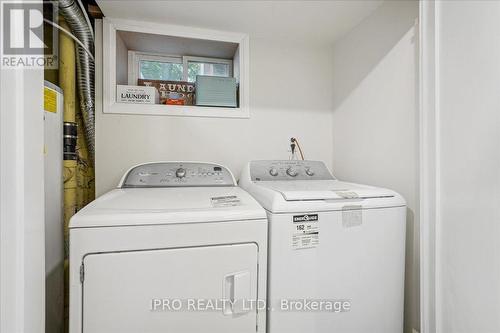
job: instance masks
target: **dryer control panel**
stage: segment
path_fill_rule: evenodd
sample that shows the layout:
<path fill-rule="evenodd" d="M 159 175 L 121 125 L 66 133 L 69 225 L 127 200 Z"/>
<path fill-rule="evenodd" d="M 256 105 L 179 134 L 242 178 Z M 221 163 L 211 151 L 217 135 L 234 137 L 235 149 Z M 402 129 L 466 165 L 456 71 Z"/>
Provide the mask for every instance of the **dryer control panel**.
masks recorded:
<path fill-rule="evenodd" d="M 160 187 L 174 187 L 233 186 L 237 186 L 233 174 L 226 168 L 218 164 L 198 162 L 156 162 L 154 163 L 148 163 L 136 166 L 129 170 L 122 179 L 118 187 L 121 188 L 137 188 Z"/>
<path fill-rule="evenodd" d="M 250 173 L 252 181 L 280 181 L 303 180 L 333 180 L 335 179 L 326 166 L 322 161 L 296 160 L 265 160 L 261 161 L 254 161 L 250 162 Z"/>

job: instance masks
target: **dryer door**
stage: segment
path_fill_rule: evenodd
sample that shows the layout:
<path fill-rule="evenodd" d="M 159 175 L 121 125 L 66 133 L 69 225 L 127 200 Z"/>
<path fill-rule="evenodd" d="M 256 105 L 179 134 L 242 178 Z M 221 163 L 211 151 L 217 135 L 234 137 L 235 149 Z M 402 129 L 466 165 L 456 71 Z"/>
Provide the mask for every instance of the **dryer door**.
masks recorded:
<path fill-rule="evenodd" d="M 83 302 L 83 333 L 162 333 L 166 332 L 185 333 L 197 333 L 202 332 L 213 333 L 256 332 L 257 311 L 255 304 L 257 297 L 257 276 L 258 250 L 255 243 L 244 244 L 182 248 L 93 254 L 87 255 L 84 260 Z"/>

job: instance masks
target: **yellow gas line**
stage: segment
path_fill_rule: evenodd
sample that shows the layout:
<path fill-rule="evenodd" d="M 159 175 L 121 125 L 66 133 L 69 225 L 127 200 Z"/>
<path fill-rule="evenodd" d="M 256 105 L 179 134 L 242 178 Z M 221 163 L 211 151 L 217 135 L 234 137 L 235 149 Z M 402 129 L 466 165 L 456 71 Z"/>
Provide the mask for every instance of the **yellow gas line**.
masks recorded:
<path fill-rule="evenodd" d="M 63 91 L 64 97 L 64 122 L 76 123 L 76 63 L 75 46 L 74 41 L 63 32 L 59 32 L 59 84 Z M 64 268 L 65 272 L 64 299 L 64 312 L 65 332 L 68 332 L 69 286 L 68 282 L 69 280 L 68 249 L 69 235 L 68 226 L 70 218 L 76 212 L 77 180 L 76 172 L 77 172 L 77 160 L 63 160 L 63 167 L 64 191 L 64 245 L 65 263 Z M 70 28 L 60 16 L 60 25 L 67 30 Z"/>

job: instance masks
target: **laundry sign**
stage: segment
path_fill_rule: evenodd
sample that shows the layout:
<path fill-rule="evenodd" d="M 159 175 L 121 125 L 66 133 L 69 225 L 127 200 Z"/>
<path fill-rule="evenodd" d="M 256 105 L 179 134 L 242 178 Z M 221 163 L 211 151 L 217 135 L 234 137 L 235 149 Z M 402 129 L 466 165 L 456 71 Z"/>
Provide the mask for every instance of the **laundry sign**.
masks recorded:
<path fill-rule="evenodd" d="M 293 228 L 292 233 L 292 249 L 297 249 L 316 248 L 319 244 L 319 218 L 318 214 L 304 214 L 302 215 L 293 215 L 292 224 Z"/>
<path fill-rule="evenodd" d="M 135 86 L 125 85 L 117 85 L 117 91 L 116 98 L 117 102 L 122 103 L 148 104 L 157 104 L 159 101 L 159 95 L 157 89 L 153 87 Z"/>

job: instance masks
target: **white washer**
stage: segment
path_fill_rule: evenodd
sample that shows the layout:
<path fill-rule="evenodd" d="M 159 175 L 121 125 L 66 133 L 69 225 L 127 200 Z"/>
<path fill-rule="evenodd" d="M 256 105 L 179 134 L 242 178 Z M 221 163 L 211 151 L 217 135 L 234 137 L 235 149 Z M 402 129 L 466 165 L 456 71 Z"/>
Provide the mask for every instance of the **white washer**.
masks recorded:
<path fill-rule="evenodd" d="M 248 191 L 267 211 L 269 221 L 268 278 L 268 301 L 272 309 L 268 313 L 267 333 L 331 333 L 402 333 L 403 327 L 405 241 L 405 228 L 406 210 L 404 198 L 390 190 L 343 182 L 336 180 L 321 161 L 253 161 L 243 170 L 239 185 Z"/>
<path fill-rule="evenodd" d="M 118 188 L 100 197 L 76 214 L 70 222 L 70 333 L 152 333 L 169 332 L 184 333 L 265 332 L 266 312 L 258 310 L 257 299 L 266 300 L 267 230 L 266 213 L 252 197 L 237 186 L 233 176 L 229 170 L 217 164 L 185 162 L 160 162 L 140 165 L 128 170 Z"/>

